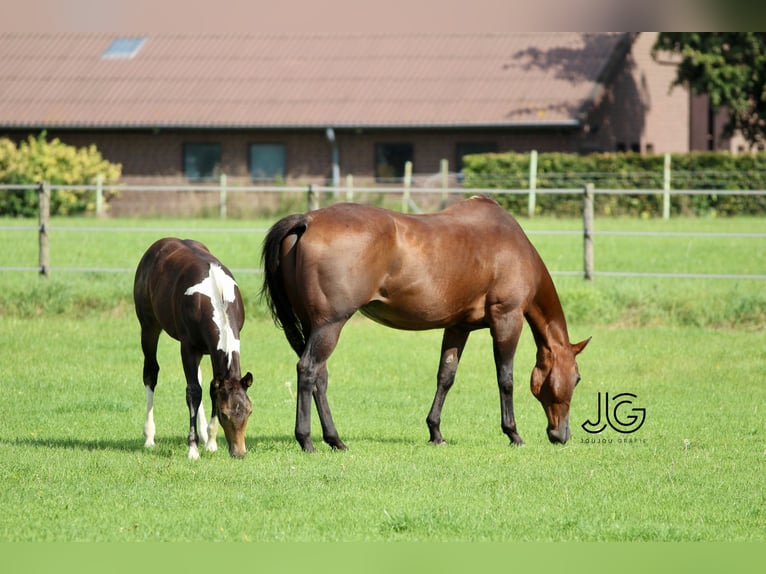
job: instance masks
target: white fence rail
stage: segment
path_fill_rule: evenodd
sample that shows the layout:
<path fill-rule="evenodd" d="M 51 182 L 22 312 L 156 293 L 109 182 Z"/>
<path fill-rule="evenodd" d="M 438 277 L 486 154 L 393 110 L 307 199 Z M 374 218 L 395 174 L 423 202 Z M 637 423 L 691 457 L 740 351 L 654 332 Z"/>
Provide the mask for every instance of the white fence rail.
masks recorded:
<path fill-rule="evenodd" d="M 439 194 L 443 205 L 450 194 L 505 194 L 530 195 L 530 206 L 534 203 L 533 195 L 552 194 L 581 194 L 583 198 L 583 230 L 562 230 L 528 231 L 528 235 L 563 235 L 583 237 L 583 271 L 550 271 L 555 275 L 582 275 L 587 281 L 596 276 L 623 277 L 651 277 L 664 278 L 766 280 L 766 274 L 710 273 L 664 273 L 596 270 L 593 263 L 594 237 L 602 236 L 747 238 L 766 239 L 766 232 L 712 232 L 598 231 L 594 229 L 593 197 L 597 194 L 646 195 L 766 195 L 766 190 L 708 190 L 596 189 L 590 183 L 583 188 L 531 189 L 476 189 L 437 187 L 428 188 L 390 187 L 354 187 L 350 180 L 345 188 L 312 185 L 302 186 L 247 186 L 227 187 L 223 177 L 219 185 L 187 185 L 181 186 L 147 185 L 116 186 L 109 189 L 145 192 L 218 192 L 220 199 L 220 218 L 227 218 L 227 199 L 230 193 L 256 193 L 305 194 L 307 209 L 317 209 L 320 194 L 331 194 L 335 201 L 353 201 L 366 194 L 400 194 L 402 199 L 401 208 L 403 212 L 420 211 L 412 196 L 423 194 Z M 96 207 L 103 206 L 102 196 L 104 189 L 102 185 L 52 185 L 43 183 L 35 185 L 0 185 L 0 190 L 13 190 L 20 191 L 37 190 L 39 210 L 38 225 L 0 225 L 2 231 L 38 231 L 39 261 L 38 266 L 0 266 L 0 270 L 9 272 L 38 271 L 43 276 L 48 276 L 51 271 L 49 256 L 50 231 L 111 233 L 116 232 L 167 232 L 168 228 L 159 228 L 97 225 L 89 226 L 50 226 L 50 194 L 52 190 L 94 191 L 97 195 Z M 133 272 L 134 268 L 72 267 L 56 267 L 55 272 Z M 242 228 L 224 226 L 217 228 L 204 228 L 205 233 L 264 233 L 266 228 Z M 260 269 L 236 269 L 237 273 L 261 273 Z M 175 232 L 196 230 L 173 229 Z"/>

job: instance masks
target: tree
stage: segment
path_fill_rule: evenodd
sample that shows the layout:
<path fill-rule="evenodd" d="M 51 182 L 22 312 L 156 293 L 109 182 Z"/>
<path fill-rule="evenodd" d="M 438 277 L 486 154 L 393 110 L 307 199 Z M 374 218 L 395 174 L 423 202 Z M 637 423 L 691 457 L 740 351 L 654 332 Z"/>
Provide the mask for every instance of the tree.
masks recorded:
<path fill-rule="evenodd" d="M 696 32 L 676 33 L 664 32 L 659 34 L 651 53 L 656 61 L 662 59 L 661 52 L 680 55 L 681 59 L 673 85 L 685 85 L 695 94 L 707 94 L 714 109 L 725 108 L 730 111 L 730 120 L 724 131 L 727 136 L 738 130 L 751 145 L 766 140 L 766 32 L 738 32 L 704 33 Z"/>

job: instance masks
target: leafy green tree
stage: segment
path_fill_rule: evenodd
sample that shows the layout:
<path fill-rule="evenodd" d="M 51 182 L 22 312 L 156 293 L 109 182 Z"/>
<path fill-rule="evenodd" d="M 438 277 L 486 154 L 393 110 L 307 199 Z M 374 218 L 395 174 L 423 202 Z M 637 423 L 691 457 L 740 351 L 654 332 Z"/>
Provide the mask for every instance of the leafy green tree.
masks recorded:
<path fill-rule="evenodd" d="M 659 34 L 651 53 L 656 60 L 662 60 L 661 52 L 680 55 L 681 59 L 674 85 L 686 85 L 695 93 L 708 95 L 714 109 L 727 108 L 730 113 L 730 120 L 726 128 L 727 136 L 738 130 L 751 145 L 766 140 L 766 32 L 664 32 Z"/>
<path fill-rule="evenodd" d="M 18 145 L 5 138 L 0 139 L 0 184 L 35 184 L 45 180 L 54 185 L 74 185 L 95 184 L 98 176 L 102 175 L 104 185 L 114 184 L 121 176 L 121 165 L 111 163 L 103 158 L 95 146 L 78 148 L 62 143 L 58 138 L 48 141 L 44 132 L 37 137 L 32 136 Z M 53 190 L 51 200 L 51 213 L 61 215 L 77 214 L 95 210 L 94 192 L 77 190 Z M 21 216 L 35 216 L 37 208 L 37 192 L 33 190 L 20 191 L 12 190 L 0 190 L 0 215 Z"/>

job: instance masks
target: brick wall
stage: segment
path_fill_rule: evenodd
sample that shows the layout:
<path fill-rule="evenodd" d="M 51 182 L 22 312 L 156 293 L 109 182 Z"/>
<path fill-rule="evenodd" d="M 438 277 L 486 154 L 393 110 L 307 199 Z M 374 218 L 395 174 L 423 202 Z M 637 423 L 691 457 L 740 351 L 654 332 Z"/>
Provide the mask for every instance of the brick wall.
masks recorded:
<path fill-rule="evenodd" d="M 221 145 L 221 169 L 231 185 L 249 185 L 248 146 L 253 143 L 280 143 L 285 145 L 287 160 L 287 183 L 304 183 L 327 184 L 331 178 L 331 147 L 323 130 L 286 132 L 266 131 L 173 130 L 112 132 L 52 131 L 47 134 L 75 146 L 96 145 L 106 159 L 122 164 L 123 182 L 130 184 L 187 184 L 183 174 L 183 144 L 188 143 L 217 143 Z M 578 137 L 575 132 L 552 130 L 540 132 L 528 131 L 513 132 L 498 130 L 453 131 L 359 130 L 335 130 L 339 152 L 341 175 L 353 174 L 359 184 L 374 183 L 375 145 L 381 143 L 411 143 L 414 151 L 414 173 L 426 175 L 438 173 L 441 159 L 447 158 L 451 171 L 455 170 L 457 144 L 495 142 L 498 151 L 577 151 Z"/>

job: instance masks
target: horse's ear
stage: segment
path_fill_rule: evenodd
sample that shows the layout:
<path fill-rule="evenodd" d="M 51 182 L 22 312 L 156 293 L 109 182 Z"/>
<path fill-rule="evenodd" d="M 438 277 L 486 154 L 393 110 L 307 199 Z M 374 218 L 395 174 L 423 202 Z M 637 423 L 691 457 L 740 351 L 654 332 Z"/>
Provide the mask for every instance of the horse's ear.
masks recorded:
<path fill-rule="evenodd" d="M 245 376 L 242 378 L 240 382 L 242 386 L 246 389 L 250 387 L 252 385 L 253 381 L 253 377 L 251 373 L 247 372 Z"/>
<path fill-rule="evenodd" d="M 592 338 L 593 337 L 588 337 L 588 338 L 578 343 L 574 344 L 571 345 L 572 351 L 574 355 L 577 355 L 583 351 L 584 349 L 588 344 Z"/>

